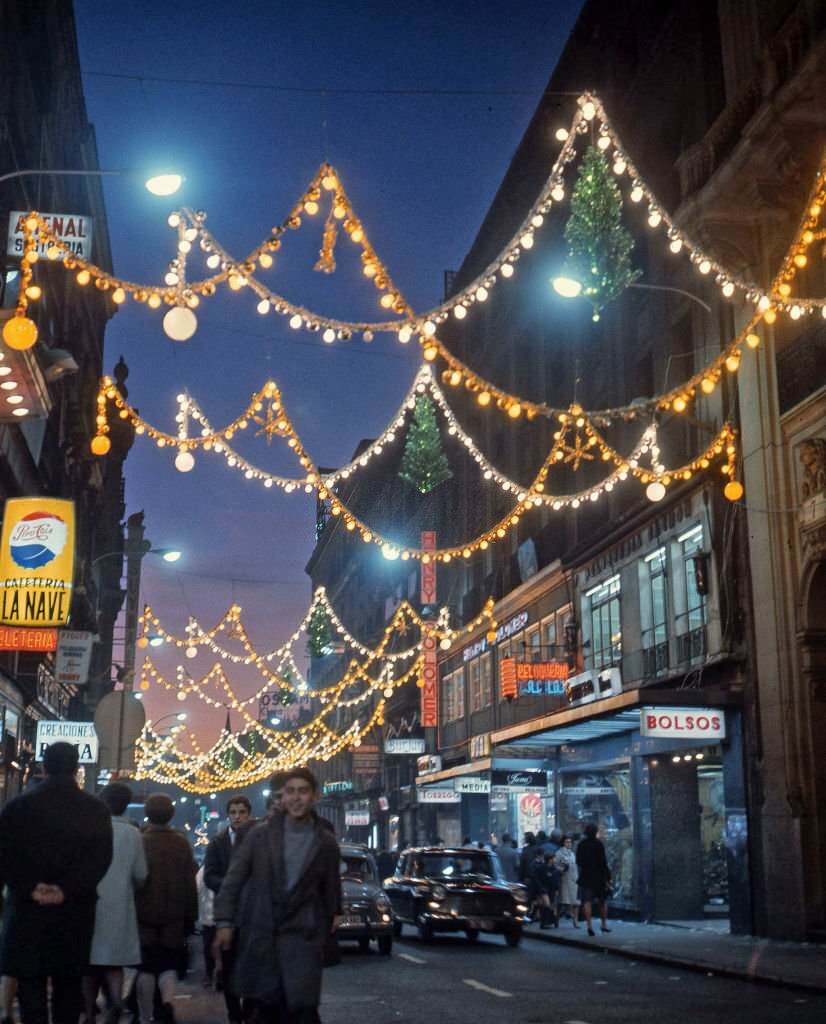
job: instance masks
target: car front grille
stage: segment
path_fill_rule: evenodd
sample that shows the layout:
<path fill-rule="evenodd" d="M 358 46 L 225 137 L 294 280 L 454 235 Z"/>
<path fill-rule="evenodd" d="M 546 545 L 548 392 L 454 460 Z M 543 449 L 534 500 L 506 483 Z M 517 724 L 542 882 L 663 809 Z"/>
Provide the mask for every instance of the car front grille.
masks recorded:
<path fill-rule="evenodd" d="M 497 916 L 513 910 L 513 900 L 509 893 L 488 892 L 458 895 L 452 898 L 450 902 L 450 909 L 456 911 L 459 916 L 476 916 L 480 917 Z"/>

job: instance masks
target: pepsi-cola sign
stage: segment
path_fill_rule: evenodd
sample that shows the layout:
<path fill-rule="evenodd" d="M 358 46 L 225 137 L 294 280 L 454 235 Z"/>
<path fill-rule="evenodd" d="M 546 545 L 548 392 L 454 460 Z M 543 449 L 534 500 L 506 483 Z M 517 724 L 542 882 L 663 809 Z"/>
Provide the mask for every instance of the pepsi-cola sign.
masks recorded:
<path fill-rule="evenodd" d="M 0 623 L 15 626 L 62 626 L 68 624 L 74 572 L 75 522 L 74 502 L 49 498 L 15 498 L 6 500 L 0 544 Z"/>

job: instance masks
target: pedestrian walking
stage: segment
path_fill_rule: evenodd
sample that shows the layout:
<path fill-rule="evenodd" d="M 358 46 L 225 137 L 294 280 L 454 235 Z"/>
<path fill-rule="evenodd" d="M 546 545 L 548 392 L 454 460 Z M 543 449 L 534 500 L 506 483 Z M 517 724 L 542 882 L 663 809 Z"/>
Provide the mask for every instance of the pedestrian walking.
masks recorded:
<path fill-rule="evenodd" d="M 601 932 L 611 932 L 607 925 L 607 908 L 608 888 L 611 876 L 603 844 L 598 838 L 598 827 L 592 822 L 585 825 L 583 838 L 578 845 L 576 851 L 576 862 L 578 870 L 579 896 L 582 903 L 589 936 L 595 935 L 592 925 L 592 907 L 595 902 L 599 904 L 601 920 Z"/>
<path fill-rule="evenodd" d="M 83 1005 L 82 978 L 88 966 L 94 928 L 97 887 L 111 863 L 113 848 L 111 815 L 104 803 L 77 787 L 78 750 L 69 743 L 59 742 L 47 747 L 44 756 L 45 779 L 34 788 L 9 802 L 0 815 L 0 876 L 9 888 L 0 953 L 0 972 L 18 980 L 18 997 L 23 1024 L 49 1024 L 49 984 L 51 980 L 51 1010 L 53 1024 L 76 1024 Z"/>
<path fill-rule="evenodd" d="M 204 868 L 202 864 L 196 875 L 196 883 L 199 912 L 197 926 L 201 936 L 204 965 L 204 974 L 203 983 L 204 987 L 212 987 L 216 979 L 216 962 L 212 951 L 215 937 L 214 914 L 214 894 L 206 885 L 204 879 Z"/>
<path fill-rule="evenodd" d="M 141 952 L 141 962 L 137 982 L 137 997 L 141 1024 L 148 1024 L 152 1018 L 156 986 L 160 994 L 162 1024 L 174 1024 L 173 1002 L 177 977 L 184 977 L 187 963 L 187 936 L 193 932 L 198 913 L 195 877 L 197 869 L 189 844 L 185 837 L 171 828 L 169 824 L 174 814 L 174 805 L 166 794 L 153 794 L 146 799 L 144 807 L 149 823 L 142 834 L 148 870 L 148 879 L 136 896 Z"/>
<path fill-rule="evenodd" d="M 556 911 L 556 903 L 560 885 L 561 873 L 555 864 L 555 853 L 544 854 L 541 847 L 537 846 L 535 858 L 533 862 L 531 872 L 534 895 L 540 911 L 540 926 L 542 930 L 558 925 L 558 919 Z"/>
<path fill-rule="evenodd" d="M 255 1001 L 262 1024 L 303 1024 L 317 1020 L 322 978 L 322 953 L 326 937 L 337 922 L 334 913 L 341 904 L 340 853 L 334 835 L 320 823 L 313 809 L 318 796 L 318 782 L 308 768 L 296 768 L 286 773 L 283 789 L 282 811 L 252 829 L 231 863 L 215 902 L 216 947 L 228 949 L 240 922 L 240 942 L 234 977 L 243 998 Z"/>
<path fill-rule="evenodd" d="M 94 930 L 88 971 L 84 979 L 84 993 L 86 1009 L 86 1024 L 94 1024 L 98 991 L 103 983 L 107 996 L 106 1024 L 116 1024 L 122 1012 L 123 968 L 137 965 L 140 961 L 140 947 L 134 891 L 143 885 L 147 876 L 147 867 L 141 834 L 124 815 L 132 798 L 132 791 L 126 784 L 115 782 L 103 788 L 99 797 L 111 812 L 113 835 L 113 858 L 105 876 L 98 885 Z"/>
<path fill-rule="evenodd" d="M 556 864 L 562 875 L 560 883 L 559 898 L 559 914 L 567 913 L 570 917 L 575 928 L 579 927 L 578 919 L 579 909 L 578 884 L 578 870 L 571 835 L 564 835 L 562 839 L 562 845 L 556 853 Z"/>
<path fill-rule="evenodd" d="M 535 854 L 536 839 L 534 833 L 530 832 L 526 832 L 524 836 L 522 849 L 520 853 L 519 872 L 519 881 L 525 884 L 529 884 L 530 880 L 530 873 Z"/>
<path fill-rule="evenodd" d="M 500 863 L 506 880 L 514 883 L 519 881 L 519 865 L 520 859 L 518 851 L 512 846 L 510 834 L 504 833 L 501 837 L 501 842 L 497 847 L 497 851 Z"/>
<path fill-rule="evenodd" d="M 226 805 L 227 827 L 211 840 L 207 848 L 204 863 L 204 883 L 213 894 L 218 893 L 229 868 L 233 855 L 240 844 L 251 821 L 251 803 L 245 795 L 238 794 L 230 797 Z M 221 980 L 227 1013 L 230 1024 L 242 1024 L 244 1014 L 241 1000 L 231 981 L 239 942 L 237 932 L 233 944 L 229 949 L 222 952 L 220 960 Z M 274 791 L 276 802 L 280 799 L 278 791 Z"/>

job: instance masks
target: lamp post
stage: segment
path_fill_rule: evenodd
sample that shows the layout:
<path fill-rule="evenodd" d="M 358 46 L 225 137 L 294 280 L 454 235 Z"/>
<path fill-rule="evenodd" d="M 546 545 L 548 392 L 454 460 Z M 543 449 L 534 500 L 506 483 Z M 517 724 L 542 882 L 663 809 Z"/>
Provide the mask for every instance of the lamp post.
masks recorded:
<path fill-rule="evenodd" d="M 0 183 L 25 176 L 66 176 L 89 177 L 135 176 L 139 173 L 131 169 L 22 169 L 0 175 Z M 161 197 L 169 196 L 177 192 L 185 180 L 184 176 L 174 173 L 163 173 L 146 178 L 143 183 L 145 188 L 152 194 Z"/>
<path fill-rule="evenodd" d="M 635 289 L 669 292 L 678 294 L 698 304 L 708 313 L 712 312 L 711 307 L 696 295 L 686 290 L 674 286 L 632 282 L 627 287 Z M 582 293 L 582 283 L 574 278 L 560 275 L 551 279 L 552 285 L 557 294 L 564 298 L 576 298 Z"/>

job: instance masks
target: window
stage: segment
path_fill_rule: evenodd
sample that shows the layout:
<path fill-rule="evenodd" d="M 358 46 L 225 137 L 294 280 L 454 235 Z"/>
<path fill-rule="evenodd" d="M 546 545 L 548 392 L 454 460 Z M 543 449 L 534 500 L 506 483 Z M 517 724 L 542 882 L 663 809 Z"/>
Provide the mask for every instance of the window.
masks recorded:
<path fill-rule="evenodd" d="M 675 631 L 677 635 L 679 662 L 690 661 L 704 656 L 706 652 L 706 596 L 699 592 L 696 563 L 695 559 L 703 556 L 703 525 L 697 525 L 677 538 L 675 555 L 678 563 L 675 572 L 674 601 L 675 607 Z"/>
<path fill-rule="evenodd" d="M 443 722 L 450 722 L 463 718 L 465 714 L 464 667 L 445 676 L 442 682 L 441 718 Z"/>
<path fill-rule="evenodd" d="M 526 630 L 524 635 L 525 643 L 523 656 L 526 661 L 531 662 L 538 662 L 543 660 L 543 652 L 541 642 L 541 634 L 539 625 L 535 625 Z"/>
<path fill-rule="evenodd" d="M 643 673 L 646 678 L 654 676 L 668 667 L 668 612 L 666 558 L 666 548 L 662 547 L 646 556 L 639 565 L 640 587 L 641 637 L 643 653 Z"/>
<path fill-rule="evenodd" d="M 585 597 L 585 612 L 590 630 L 590 653 L 591 667 L 598 669 L 610 667 L 619 663 L 621 659 L 620 576 L 616 575 L 586 592 Z"/>
<path fill-rule="evenodd" d="M 470 712 L 476 712 L 490 705 L 492 698 L 492 667 L 490 651 L 468 662 L 468 684 L 470 699 Z"/>
<path fill-rule="evenodd" d="M 569 652 L 566 645 L 567 641 L 565 628 L 571 619 L 572 613 L 571 605 L 565 605 L 542 619 L 540 626 L 542 653 L 541 660 L 551 660 L 564 658 Z"/>

